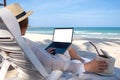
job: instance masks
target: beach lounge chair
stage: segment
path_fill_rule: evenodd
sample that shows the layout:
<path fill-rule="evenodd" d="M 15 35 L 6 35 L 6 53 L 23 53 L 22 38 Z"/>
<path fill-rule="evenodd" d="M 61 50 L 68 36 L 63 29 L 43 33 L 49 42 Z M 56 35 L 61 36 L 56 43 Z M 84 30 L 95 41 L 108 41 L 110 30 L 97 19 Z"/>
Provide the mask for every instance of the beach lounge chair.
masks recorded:
<path fill-rule="evenodd" d="M 58 70 L 52 71 L 49 75 L 41 63 L 33 53 L 29 47 L 27 45 L 22 37 L 21 37 L 18 23 L 14 16 L 11 13 L 11 12 L 6 9 L 0 9 L 0 55 L 1 55 L 3 59 L 2 60 L 0 71 L 0 80 L 83 80 L 83 79 L 80 79 L 76 76 L 71 77 L 73 78 L 67 79 L 64 76 L 63 78 L 61 77 L 62 73 L 62 71 Z M 83 78 L 85 77 L 86 79 L 87 77 L 90 78 L 86 80 L 89 80 L 120 80 L 120 79 L 115 76 L 114 75 L 110 77 L 106 77 L 93 74 L 86 74 L 81 76 Z M 11 77 L 11 78 L 6 77 L 7 72 L 10 66 L 11 66 L 16 69 L 18 73 L 15 75 L 14 75 L 15 77 Z M 16 79 L 16 77 L 20 77 L 24 77 L 26 79 Z M 30 66 L 32 65 L 38 70 L 36 71 L 31 71 L 34 70 L 33 67 Z M 38 77 L 34 78 L 35 79 L 31 78 L 35 75 L 38 75 Z M 27 68 L 29 72 L 25 71 L 23 67 Z M 10 56 L 9 57 L 7 53 L 11 53 L 12 55 Z M 26 56 L 27 56 L 28 59 L 26 60 L 23 59 L 27 59 L 23 57 Z M 39 76 L 43 76 L 43 79 L 40 78 Z M 19 60 L 18 62 L 16 58 L 20 59 Z M 11 57 L 15 56 L 14 57 L 14 58 Z"/>
<path fill-rule="evenodd" d="M 8 10 L 4 8 L 0 10 L 0 55 L 1 55 L 3 59 L 2 60 L 0 71 L 0 80 L 19 80 L 15 78 L 17 77 L 21 77 L 21 76 L 25 78 L 26 79 L 19 79 L 22 80 L 58 80 L 58 79 L 62 73 L 62 71 L 58 70 L 52 71 L 49 75 L 41 63 L 38 59 L 33 53 L 32 51 L 27 45 L 24 40 L 21 36 L 21 33 L 20 32 L 18 23 L 16 19 L 9 10 Z M 16 77 L 9 78 L 5 78 L 5 77 L 10 66 L 11 66 L 19 73 L 14 76 Z M 31 71 L 33 67 L 31 67 L 31 65 L 35 67 L 34 68 L 38 69 L 36 70 L 38 71 Z M 38 75 L 38 77 L 35 78 L 37 79 L 32 79 L 32 75 L 33 77 L 34 75 Z M 24 70 L 24 67 L 28 69 L 29 71 L 28 73 L 27 70 Z M 11 56 L 7 56 L 9 55 L 6 53 L 12 54 Z M 43 78 L 39 77 L 39 76 L 43 76 Z M 27 56 L 27 58 L 26 58 L 23 56 Z M 19 61 L 16 60 L 19 58 Z M 14 58 L 11 57 L 14 56 Z M 22 65 L 22 69 L 21 67 Z M 25 60 L 26 59 L 28 60 Z"/>

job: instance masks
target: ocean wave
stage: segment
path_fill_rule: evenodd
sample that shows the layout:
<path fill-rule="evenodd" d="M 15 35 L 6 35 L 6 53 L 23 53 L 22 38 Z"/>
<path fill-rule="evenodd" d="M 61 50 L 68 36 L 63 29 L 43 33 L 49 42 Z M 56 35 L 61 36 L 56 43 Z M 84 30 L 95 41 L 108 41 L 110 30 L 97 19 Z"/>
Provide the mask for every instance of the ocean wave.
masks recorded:
<path fill-rule="evenodd" d="M 74 39 L 78 39 L 82 37 L 83 38 L 106 38 L 110 39 L 111 38 L 116 38 L 114 39 L 119 38 L 120 38 L 120 33 L 107 33 L 93 32 L 84 32 L 80 33 L 82 32 L 78 33 L 78 32 L 74 34 Z"/>
<path fill-rule="evenodd" d="M 78 39 L 80 37 L 95 38 L 120 38 L 120 33 L 116 33 L 106 32 L 95 32 L 81 31 L 74 31 L 74 38 Z M 52 30 L 48 31 L 43 31 L 35 30 L 37 31 L 32 30 L 34 31 L 31 30 L 26 32 L 29 33 L 33 33 L 42 34 L 53 35 L 53 31 Z"/>
<path fill-rule="evenodd" d="M 107 33 L 103 32 L 104 33 L 100 32 L 93 32 L 81 31 L 75 31 L 74 34 L 79 35 L 79 34 L 92 35 L 92 34 L 95 35 L 120 35 L 120 33 L 111 33 L 107 32 L 109 33 L 105 32 Z"/>
<path fill-rule="evenodd" d="M 53 31 L 27 31 L 27 33 L 32 33 L 43 34 L 53 34 Z"/>

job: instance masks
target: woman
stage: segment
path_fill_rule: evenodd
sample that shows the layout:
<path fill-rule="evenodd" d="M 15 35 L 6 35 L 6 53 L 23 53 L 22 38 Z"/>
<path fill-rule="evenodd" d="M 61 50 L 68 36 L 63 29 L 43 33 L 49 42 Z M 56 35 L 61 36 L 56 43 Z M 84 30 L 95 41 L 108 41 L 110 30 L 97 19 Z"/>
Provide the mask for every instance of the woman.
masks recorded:
<path fill-rule="evenodd" d="M 57 58 L 57 56 L 50 56 L 52 55 L 48 53 L 49 52 L 51 53 L 51 51 L 53 50 L 49 49 L 48 52 L 46 51 L 40 47 L 41 46 L 36 43 L 25 38 L 25 40 L 28 45 L 32 50 L 36 56 L 37 56 L 40 61 L 44 66 L 48 72 L 48 73 L 52 71 L 53 70 L 59 70 L 71 72 L 75 74 L 80 74 L 82 72 L 96 72 L 94 73 L 103 72 L 106 68 L 107 70 L 107 63 L 104 61 L 97 61 L 94 59 L 91 61 L 87 63 L 84 63 L 84 60 L 79 57 L 76 53 L 74 49 L 71 46 L 68 50 L 69 54 L 71 57 L 71 59 L 74 59 L 79 60 L 83 63 L 75 63 L 69 60 L 66 60 Z M 12 4 L 6 7 L 8 9 L 14 14 L 17 19 L 19 23 L 21 32 L 21 36 L 25 35 L 25 33 L 28 27 L 28 16 L 33 12 L 25 12 L 19 4 L 15 3 L 16 4 Z"/>

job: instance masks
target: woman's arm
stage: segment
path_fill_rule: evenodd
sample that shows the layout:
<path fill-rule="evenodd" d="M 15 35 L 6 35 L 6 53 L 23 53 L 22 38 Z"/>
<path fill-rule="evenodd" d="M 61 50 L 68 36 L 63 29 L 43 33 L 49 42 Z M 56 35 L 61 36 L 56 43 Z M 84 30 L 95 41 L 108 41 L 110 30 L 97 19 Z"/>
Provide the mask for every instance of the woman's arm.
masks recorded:
<path fill-rule="evenodd" d="M 72 46 L 71 45 L 68 49 L 70 55 L 72 60 L 75 59 L 75 60 L 79 60 L 84 63 L 84 61 L 76 52 Z"/>

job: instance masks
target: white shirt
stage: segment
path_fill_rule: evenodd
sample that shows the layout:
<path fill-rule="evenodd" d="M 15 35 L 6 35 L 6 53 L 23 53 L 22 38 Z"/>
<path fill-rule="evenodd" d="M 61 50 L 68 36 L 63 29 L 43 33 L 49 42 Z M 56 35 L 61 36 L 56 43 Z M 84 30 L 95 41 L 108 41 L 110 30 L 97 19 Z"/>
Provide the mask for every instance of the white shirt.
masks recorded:
<path fill-rule="evenodd" d="M 39 44 L 29 40 L 25 38 L 25 40 L 32 50 L 34 54 L 35 52 L 35 54 L 46 69 L 48 72 L 51 72 L 51 70 L 59 70 L 66 71 L 74 73 L 78 73 L 77 74 L 80 72 L 81 74 L 81 72 L 85 72 L 84 68 L 84 64 L 80 62 L 78 63 L 74 62 L 70 60 L 69 59 L 69 58 L 66 60 L 59 58 L 57 57 L 59 56 L 54 56 L 54 57 L 50 55 L 47 51 L 42 48 L 41 47 Z"/>

